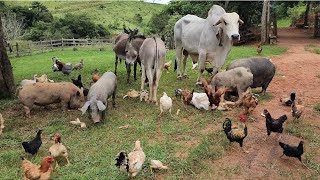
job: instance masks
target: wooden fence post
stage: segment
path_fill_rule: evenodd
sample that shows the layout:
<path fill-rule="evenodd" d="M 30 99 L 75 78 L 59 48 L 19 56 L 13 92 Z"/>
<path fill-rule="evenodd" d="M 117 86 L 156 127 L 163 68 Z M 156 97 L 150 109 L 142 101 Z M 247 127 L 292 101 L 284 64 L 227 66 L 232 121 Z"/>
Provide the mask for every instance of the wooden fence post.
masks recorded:
<path fill-rule="evenodd" d="M 51 47 L 51 51 L 53 51 L 53 48 L 52 39 L 50 39 Z"/>
<path fill-rule="evenodd" d="M 16 44 L 16 53 L 17 55 L 15 56 L 19 57 L 19 46 L 17 41 Z"/>
<path fill-rule="evenodd" d="M 32 55 L 32 51 L 31 44 L 28 40 L 29 53 L 31 55 Z"/>
<path fill-rule="evenodd" d="M 63 38 L 61 38 L 61 42 L 62 50 L 64 50 L 64 43 Z"/>

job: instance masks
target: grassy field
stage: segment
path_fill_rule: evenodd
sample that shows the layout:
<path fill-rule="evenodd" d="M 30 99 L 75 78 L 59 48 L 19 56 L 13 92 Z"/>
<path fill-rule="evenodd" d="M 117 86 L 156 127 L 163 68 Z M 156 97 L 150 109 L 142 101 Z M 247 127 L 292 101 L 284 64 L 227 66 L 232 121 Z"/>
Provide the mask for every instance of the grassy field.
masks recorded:
<path fill-rule="evenodd" d="M 290 27 L 291 21 L 292 20 L 288 17 L 286 18 L 279 19 L 278 18 L 277 23 L 278 28 L 285 28 Z"/>
<path fill-rule="evenodd" d="M 174 97 L 174 89 L 181 88 L 186 84 L 198 92 L 202 92 L 201 88 L 195 88 L 196 77 L 198 71 L 191 71 L 191 62 L 188 60 L 188 72 L 189 78 L 182 81 L 177 81 L 176 76 L 172 69 L 167 73 L 162 74 L 158 92 L 159 98 L 164 90 L 174 100 L 173 114 L 180 108 L 180 114 L 172 117 L 166 113 L 161 119 L 157 117 L 160 111 L 158 106 L 141 102 L 137 99 L 122 99 L 123 95 L 130 89 L 140 89 L 140 78 L 131 84 L 126 84 L 126 76 L 124 63 L 118 65 L 118 91 L 116 100 L 117 108 L 109 107 L 106 120 L 99 125 L 95 125 L 88 119 L 87 115 L 81 116 L 81 112 L 74 110 L 66 113 L 62 112 L 60 106 L 36 107 L 31 111 L 31 119 L 23 118 L 23 109 L 17 100 L 0 100 L 0 111 L 6 120 L 4 134 L 0 136 L 0 165 L 2 172 L 0 176 L 1 180 L 21 179 L 22 175 L 20 167 L 20 156 L 25 156 L 33 162 L 38 163 L 42 157 L 48 154 L 48 150 L 52 143 L 52 135 L 57 132 L 62 134 L 62 141 L 68 148 L 70 156 L 71 165 L 54 170 L 53 179 L 127 179 L 126 175 L 114 166 L 116 154 L 122 150 L 131 151 L 137 138 L 141 141 L 146 157 L 145 165 L 149 166 L 150 159 L 157 159 L 169 166 L 170 170 L 157 173 L 158 176 L 168 179 L 193 179 L 200 174 L 210 175 L 211 169 L 203 164 L 203 159 L 214 160 L 223 157 L 228 147 L 229 142 L 221 130 L 224 119 L 224 113 L 199 111 L 191 106 L 184 106 L 182 102 Z M 114 54 L 109 46 L 103 51 L 91 48 L 80 48 L 77 52 L 70 49 L 11 59 L 16 85 L 23 79 L 30 79 L 36 73 L 40 75 L 45 72 L 50 79 L 57 81 L 69 81 L 81 73 L 87 87 L 89 87 L 93 69 L 98 68 L 100 72 L 109 71 L 114 71 Z M 73 71 L 69 77 L 59 72 L 51 72 L 52 56 L 58 56 L 62 61 L 76 63 L 83 57 L 85 65 L 83 71 Z M 21 145 L 21 141 L 33 139 L 38 128 L 43 129 L 43 143 L 37 155 L 33 157 L 26 154 Z M 237 58 L 257 56 L 255 46 L 241 46 L 232 48 L 227 60 L 227 64 Z M 276 46 L 264 46 L 263 56 L 278 55 L 287 50 Z M 78 117 L 89 127 L 83 131 L 68 122 Z M 154 179 L 149 168 L 145 168 L 138 174 L 137 179 Z M 233 173 L 237 173 L 237 168 L 233 169 L 225 169 L 222 176 L 231 177 Z M 174 60 L 175 51 L 168 51 L 165 61 Z M 127 129 L 118 129 L 118 127 L 128 124 L 131 126 Z M 234 112 L 240 112 L 240 109 L 235 109 Z"/>
<path fill-rule="evenodd" d="M 147 22 L 148 23 L 152 15 L 161 10 L 165 6 L 160 4 L 146 3 L 139 1 L 81 1 L 81 4 L 77 1 L 41 1 L 41 3 L 45 5 L 53 15 L 55 17 L 63 17 L 66 13 L 79 14 L 85 14 L 93 19 L 95 22 L 104 25 L 107 29 L 109 24 L 118 28 L 122 28 L 123 22 L 127 27 L 134 28 L 139 28 L 143 32 L 147 26 Z M 32 1 L 19 1 L 18 5 L 25 6 L 30 6 Z M 139 22 L 134 18 L 136 14 L 140 14 L 142 18 L 142 23 Z M 7 4 L 13 5 L 17 5 L 17 1 L 6 1 Z"/>

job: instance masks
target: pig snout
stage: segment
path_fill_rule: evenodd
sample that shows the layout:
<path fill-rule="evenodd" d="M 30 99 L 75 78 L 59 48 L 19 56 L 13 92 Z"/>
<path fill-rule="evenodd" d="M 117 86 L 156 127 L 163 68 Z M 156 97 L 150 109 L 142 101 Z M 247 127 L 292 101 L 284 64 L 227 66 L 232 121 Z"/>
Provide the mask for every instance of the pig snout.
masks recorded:
<path fill-rule="evenodd" d="M 92 119 L 94 123 L 100 123 L 101 119 L 100 114 L 97 112 L 92 112 L 91 115 Z"/>

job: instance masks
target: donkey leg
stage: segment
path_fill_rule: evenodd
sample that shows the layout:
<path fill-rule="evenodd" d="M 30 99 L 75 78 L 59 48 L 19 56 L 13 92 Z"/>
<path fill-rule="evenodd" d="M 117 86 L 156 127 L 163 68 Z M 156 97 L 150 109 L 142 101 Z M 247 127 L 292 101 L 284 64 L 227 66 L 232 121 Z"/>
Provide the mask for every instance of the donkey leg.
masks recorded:
<path fill-rule="evenodd" d="M 156 73 L 156 77 L 154 87 L 154 99 L 153 99 L 156 104 L 157 104 L 157 91 L 159 83 L 160 78 L 162 73 L 161 69 L 158 69 Z"/>
<path fill-rule="evenodd" d="M 130 79 L 131 69 L 131 64 L 126 63 L 127 77 L 127 83 L 130 83 Z"/>
<path fill-rule="evenodd" d="M 140 90 L 144 90 L 144 85 L 146 78 L 146 72 L 145 67 L 142 63 L 141 66 L 142 71 L 141 82 L 141 86 Z"/>
<path fill-rule="evenodd" d="M 115 57 L 115 72 L 114 70 L 115 74 L 116 75 L 117 75 L 117 71 L 118 59 L 117 54 Z"/>
<path fill-rule="evenodd" d="M 137 65 L 137 61 L 135 61 L 134 66 L 134 80 L 136 81 L 137 80 L 136 75 Z"/>
<path fill-rule="evenodd" d="M 152 102 L 153 100 L 153 93 L 154 95 L 153 88 L 154 84 L 153 79 L 152 69 L 150 68 L 149 67 L 146 71 L 147 77 L 149 81 L 149 93 L 150 91 L 149 96 L 149 102 Z"/>

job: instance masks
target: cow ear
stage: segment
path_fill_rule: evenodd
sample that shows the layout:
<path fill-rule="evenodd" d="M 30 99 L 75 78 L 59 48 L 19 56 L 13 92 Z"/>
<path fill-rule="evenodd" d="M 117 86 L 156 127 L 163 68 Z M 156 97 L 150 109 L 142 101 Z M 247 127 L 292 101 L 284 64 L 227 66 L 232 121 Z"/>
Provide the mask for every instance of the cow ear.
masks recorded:
<path fill-rule="evenodd" d="M 102 111 L 106 109 L 106 106 L 101 102 L 103 101 L 99 101 L 98 99 L 97 104 L 99 111 Z"/>
<path fill-rule="evenodd" d="M 84 114 L 87 110 L 91 103 L 90 101 L 87 101 L 81 109 L 82 114 Z"/>
<path fill-rule="evenodd" d="M 224 20 L 222 16 L 217 23 L 216 21 L 216 24 L 213 25 L 216 26 L 223 22 Z"/>
<path fill-rule="evenodd" d="M 244 23 L 239 17 L 238 23 L 239 21 L 239 24 L 244 24 Z"/>

